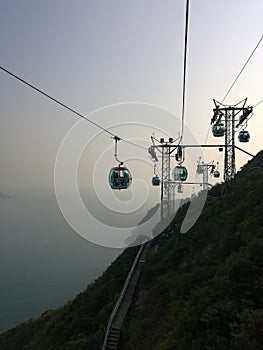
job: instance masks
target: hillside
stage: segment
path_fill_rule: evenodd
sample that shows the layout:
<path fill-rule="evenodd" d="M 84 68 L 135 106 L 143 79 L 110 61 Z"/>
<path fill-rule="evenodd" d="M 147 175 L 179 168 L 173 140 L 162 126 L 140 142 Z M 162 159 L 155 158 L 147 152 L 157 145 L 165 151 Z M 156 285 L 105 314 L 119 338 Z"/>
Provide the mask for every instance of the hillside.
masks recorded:
<path fill-rule="evenodd" d="M 173 232 L 169 237 L 159 237 L 155 242 L 142 274 L 133 305 L 130 310 L 122 333 L 120 350 L 230 350 L 261 350 L 263 342 L 263 300 L 262 296 L 263 284 L 263 261 L 262 257 L 263 239 L 263 152 L 261 152 L 237 174 L 235 179 L 226 184 L 216 185 L 210 192 L 204 209 L 199 219 L 192 229 L 184 234 L 180 234 L 180 226 L 189 204 L 184 205 L 179 211 L 172 224 Z M 11 330 L 0 335 L 0 350 L 66 350 L 99 349 L 108 317 L 124 281 L 137 250 L 136 246 L 126 250 L 107 270 L 101 277 L 73 300 L 62 308 L 44 313 L 39 319 L 28 321 Z"/>
<path fill-rule="evenodd" d="M 263 342 L 263 269 L 263 170 L 262 165 L 263 151 L 240 172 L 234 180 L 225 185 L 217 185 L 211 190 L 203 212 L 195 226 L 188 233 L 180 234 L 180 224 L 186 212 L 186 206 L 180 210 L 173 223 L 173 234 L 166 241 L 160 240 L 156 250 L 151 254 L 145 267 L 134 304 L 130 311 L 123 331 L 120 349 L 125 350 L 173 350 L 197 350 L 210 349 L 227 350 L 231 349 L 242 350 L 261 350 Z"/>

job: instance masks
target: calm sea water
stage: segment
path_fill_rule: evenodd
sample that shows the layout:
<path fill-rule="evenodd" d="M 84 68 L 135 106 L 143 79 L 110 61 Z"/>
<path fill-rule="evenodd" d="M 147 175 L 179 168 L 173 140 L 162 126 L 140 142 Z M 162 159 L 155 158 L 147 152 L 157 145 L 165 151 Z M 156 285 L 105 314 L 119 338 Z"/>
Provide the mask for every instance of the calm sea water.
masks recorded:
<path fill-rule="evenodd" d="M 46 310 L 60 306 L 69 300 L 73 299 L 76 294 L 85 289 L 88 284 L 101 274 L 112 261 L 120 254 L 121 250 L 100 247 L 87 242 L 75 233 L 66 223 L 58 208 L 54 195 L 34 196 L 17 195 L 8 199 L 0 199 L 0 332 L 8 329 L 27 319 L 36 317 Z"/>

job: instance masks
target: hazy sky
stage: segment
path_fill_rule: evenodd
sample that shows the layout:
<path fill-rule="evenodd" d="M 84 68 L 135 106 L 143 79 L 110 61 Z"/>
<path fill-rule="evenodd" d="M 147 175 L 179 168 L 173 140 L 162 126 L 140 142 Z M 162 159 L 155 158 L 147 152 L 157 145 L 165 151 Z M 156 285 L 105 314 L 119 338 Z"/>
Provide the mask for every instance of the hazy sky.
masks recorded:
<path fill-rule="evenodd" d="M 157 137 L 178 137 L 182 102 L 182 88 L 185 0 L 16 0 L 0 0 L 0 64 L 105 127 L 122 137 L 129 138 L 147 148 L 153 131 Z M 83 187 L 81 195 L 85 203 L 92 202 L 93 209 L 97 211 L 96 202 L 89 193 L 89 187 L 93 180 L 98 196 L 104 197 L 104 205 L 110 207 L 113 195 L 108 186 L 108 171 L 116 162 L 113 156 L 113 143 L 108 134 L 100 134 L 101 130 L 84 121 L 76 125 L 79 118 L 6 74 L 0 70 L 0 192 L 9 194 L 11 199 L 0 199 L 2 220 L 0 229 L 2 253 L 1 275 L 6 277 L 18 276 L 17 293 L 19 298 L 21 276 L 25 274 L 33 284 L 32 291 L 25 290 L 26 296 L 34 295 L 35 304 L 44 308 L 58 304 L 42 303 L 33 285 L 38 285 L 39 276 L 27 273 L 27 263 L 37 271 L 45 271 L 41 275 L 43 281 L 48 280 L 51 269 L 66 277 L 68 287 L 64 289 L 64 282 L 57 281 L 63 291 L 82 287 L 82 283 L 71 279 L 68 268 L 72 259 L 76 259 L 72 274 L 75 270 L 86 271 L 93 276 L 116 255 L 118 251 L 106 251 L 82 242 L 67 225 L 58 208 L 54 192 L 54 168 L 59 147 L 67 134 L 68 144 L 64 157 L 65 169 L 60 180 L 66 189 L 70 191 L 67 185 L 72 169 L 66 167 L 67 160 L 74 161 L 79 165 L 78 178 Z M 205 142 L 213 108 L 213 98 L 221 100 L 263 34 L 262 18 L 263 10 L 263 0 L 190 0 L 190 8 L 185 121 L 187 126 L 186 137 L 190 142 Z M 247 96 L 249 105 L 256 105 L 263 97 L 263 41 L 225 102 L 233 105 Z M 145 188 L 136 180 L 142 176 L 149 186 L 148 201 L 143 207 L 146 211 L 159 197 L 159 190 L 150 185 L 152 170 L 147 151 L 121 143 L 119 151 L 121 159 L 127 160 L 133 174 L 134 189 L 139 188 L 140 200 L 145 197 Z M 263 107 L 263 102 L 255 110 L 248 128 L 251 134 L 251 142 L 243 147 L 254 154 L 262 149 Z M 21 320 L 21 306 L 14 306 L 14 313 L 9 307 L 13 304 L 14 282 L 2 282 L 9 304 L 2 298 L 6 312 L 2 312 L 3 319 L 7 313 L 12 318 L 12 324 Z M 193 149 L 191 155 L 188 151 L 186 163 L 192 178 L 199 152 Z M 101 238 L 111 240 L 109 229 L 102 226 L 101 232 L 87 223 L 86 230 Z M 115 191 L 115 196 L 126 202 L 116 203 L 126 210 L 132 192 Z M 214 149 L 205 153 L 207 161 L 217 161 L 221 154 Z M 86 143 L 87 148 L 75 158 L 75 151 L 80 141 Z M 238 166 L 250 159 L 237 152 Z M 57 269 L 56 259 L 60 259 L 65 268 Z M 135 212 L 134 222 L 140 221 L 142 214 Z M 43 295 L 49 298 L 50 290 L 42 289 Z M 36 311 L 32 314 L 23 314 L 23 319 L 35 316 Z M 124 104 L 133 100 L 144 104 Z M 208 142 L 218 142 L 210 135 Z M 100 109 L 108 104 L 113 107 Z M 220 171 L 224 167 L 221 158 Z M 24 261 L 21 266 L 21 253 Z"/>
<path fill-rule="evenodd" d="M 42 1 L 30 0 L 1 0 L 0 27 L 1 65 L 12 71 L 86 115 L 96 109 L 110 104 L 135 101 L 157 105 L 174 113 L 180 118 L 181 106 L 185 5 L 184 0 L 136 0 L 132 1 L 120 0 L 51 0 Z M 190 11 L 186 106 L 185 121 L 199 142 L 203 142 L 206 136 L 213 106 L 212 98 L 221 99 L 224 95 L 262 35 L 262 22 L 263 4 L 262 0 L 190 0 Z M 8 193 L 28 189 L 53 190 L 53 172 L 57 151 L 66 133 L 78 121 L 78 117 L 58 106 L 4 73 L 0 71 L 0 126 L 0 155 L 1 159 L 0 190 Z M 254 105 L 263 98 L 263 42 L 228 97 L 226 102 L 232 104 L 248 96 L 248 105 Z M 107 127 L 120 122 L 141 122 L 168 130 L 176 138 L 179 130 L 174 127 L 173 118 L 165 125 L 149 115 L 115 117 L 114 111 L 105 116 L 94 115 L 90 117 Z M 245 148 L 254 153 L 262 148 L 262 103 L 249 123 L 251 142 Z M 220 155 L 217 151 L 208 153 L 208 160 L 217 160 Z M 90 138 L 99 132 L 94 126 L 88 125 Z M 248 159 L 236 154 L 240 162 Z M 138 151 L 134 147 L 134 158 Z M 145 141 L 150 135 L 144 134 Z M 208 142 L 216 141 L 211 137 Z"/>

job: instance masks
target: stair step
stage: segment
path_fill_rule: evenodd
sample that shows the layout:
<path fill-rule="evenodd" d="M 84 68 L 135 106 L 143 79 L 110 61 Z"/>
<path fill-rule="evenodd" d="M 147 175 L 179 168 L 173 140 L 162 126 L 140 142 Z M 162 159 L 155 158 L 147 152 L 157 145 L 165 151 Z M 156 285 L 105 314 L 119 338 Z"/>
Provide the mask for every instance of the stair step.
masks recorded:
<path fill-rule="evenodd" d="M 113 345 L 107 345 L 106 348 L 108 350 L 117 350 L 117 346 L 116 345 L 112 346 Z"/>
<path fill-rule="evenodd" d="M 117 336 L 113 337 L 109 336 L 108 341 L 118 341 L 119 337 L 120 336 Z"/>
<path fill-rule="evenodd" d="M 112 331 L 110 331 L 109 337 L 111 335 L 115 336 L 119 336 L 120 334 L 120 332 Z"/>
<path fill-rule="evenodd" d="M 118 343 L 119 342 L 114 341 L 116 342 L 107 342 L 107 346 L 113 346 L 117 347 Z"/>
<path fill-rule="evenodd" d="M 110 341 L 118 341 L 119 337 L 120 336 L 109 336 L 108 339 Z"/>
<path fill-rule="evenodd" d="M 110 331 L 111 330 L 112 331 L 119 332 L 120 334 L 120 329 L 119 328 L 111 327 Z"/>

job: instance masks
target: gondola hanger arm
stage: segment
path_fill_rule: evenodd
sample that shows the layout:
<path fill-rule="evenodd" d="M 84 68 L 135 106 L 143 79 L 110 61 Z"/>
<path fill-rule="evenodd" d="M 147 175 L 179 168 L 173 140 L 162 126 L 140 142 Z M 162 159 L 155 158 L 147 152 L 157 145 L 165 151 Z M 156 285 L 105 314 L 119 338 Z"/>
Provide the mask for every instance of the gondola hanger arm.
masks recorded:
<path fill-rule="evenodd" d="M 119 166 L 123 165 L 123 162 L 118 159 L 118 141 L 122 140 L 120 138 L 120 136 L 119 138 L 116 134 L 114 137 L 112 137 L 115 141 L 115 151 L 114 156 L 117 162 L 119 162 Z"/>

